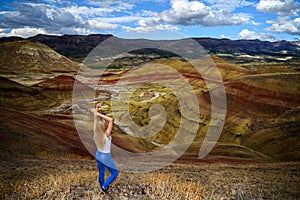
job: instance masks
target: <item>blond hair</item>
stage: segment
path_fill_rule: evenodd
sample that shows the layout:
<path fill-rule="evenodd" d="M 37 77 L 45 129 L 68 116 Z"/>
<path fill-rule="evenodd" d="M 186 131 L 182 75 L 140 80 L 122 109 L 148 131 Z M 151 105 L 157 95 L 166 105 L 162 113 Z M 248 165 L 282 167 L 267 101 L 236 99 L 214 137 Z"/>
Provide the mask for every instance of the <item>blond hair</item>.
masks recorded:
<path fill-rule="evenodd" d="M 95 143 L 98 149 L 102 150 L 104 148 L 105 142 L 105 137 L 106 137 L 105 133 L 106 121 L 104 120 L 97 119 L 95 131 L 94 129 L 94 137 Z"/>

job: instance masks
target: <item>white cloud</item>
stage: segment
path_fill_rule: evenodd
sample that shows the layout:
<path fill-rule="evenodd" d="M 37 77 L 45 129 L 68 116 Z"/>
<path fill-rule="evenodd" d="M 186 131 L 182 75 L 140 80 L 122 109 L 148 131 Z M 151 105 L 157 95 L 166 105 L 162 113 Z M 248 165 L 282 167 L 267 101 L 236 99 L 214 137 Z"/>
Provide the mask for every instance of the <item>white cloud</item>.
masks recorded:
<path fill-rule="evenodd" d="M 135 5 L 136 0 L 89 0 L 87 1 L 90 5 L 94 6 L 98 6 L 111 9 L 113 8 L 114 10 L 120 12 L 118 11 L 127 10 L 131 10 Z"/>
<path fill-rule="evenodd" d="M 278 15 L 277 19 L 273 18 L 268 21 L 269 27 L 264 31 L 283 32 L 296 35 L 300 33 L 299 17 L 297 15 L 300 10 L 300 3 L 296 0 L 261 0 L 256 4 L 247 0 L 185 0 L 117 0 L 86 0 L 85 3 L 78 5 L 74 2 L 66 0 L 44 0 L 42 1 L 29 1 L 32 3 L 25 3 L 21 1 L 14 3 L 15 9 L 12 11 L 0 11 L 1 22 L 0 23 L 0 28 L 6 31 L 0 31 L 0 35 L 10 35 L 15 34 L 19 36 L 27 37 L 28 35 L 41 33 L 48 34 L 89 34 L 93 32 L 92 30 L 115 30 L 121 27 L 124 31 L 134 31 L 140 33 L 151 32 L 161 30 L 178 30 L 180 26 L 203 26 L 207 27 L 220 26 L 228 26 L 245 24 L 249 24 L 255 26 L 262 25 L 257 21 L 253 21 L 253 15 L 249 13 L 241 13 L 237 9 L 242 7 L 255 5 L 258 11 L 263 12 L 274 13 Z M 265 33 L 256 33 L 245 28 L 238 36 L 242 38 L 261 39 L 272 39 L 272 35 Z M 155 8 L 149 8 L 141 7 L 145 10 L 136 10 L 145 2 L 148 4 L 155 2 L 165 5 L 158 9 L 164 8 L 165 10 L 155 12 Z M 169 3 L 169 8 L 164 7 Z"/>
<path fill-rule="evenodd" d="M 224 39 L 230 39 L 230 37 L 223 34 L 221 34 L 221 38 Z"/>
<path fill-rule="evenodd" d="M 218 10 L 223 10 L 228 12 L 232 12 L 233 11 L 237 8 L 248 6 L 254 5 L 254 3 L 246 0 L 213 0 L 206 0 L 204 1 L 210 4 L 212 8 L 216 8 Z"/>
<path fill-rule="evenodd" d="M 100 20 L 104 22 L 113 23 L 126 23 L 133 22 L 141 20 L 147 19 L 146 17 L 134 16 L 124 16 L 120 17 L 113 17 L 109 18 L 105 17 L 99 18 L 94 18 L 94 20 Z"/>
<path fill-rule="evenodd" d="M 251 23 L 253 26 L 257 26 L 261 24 L 262 23 L 256 22 L 252 20 Z"/>
<path fill-rule="evenodd" d="M 93 32 L 86 29 L 106 30 L 111 29 L 116 29 L 119 25 L 102 20 L 101 17 L 105 16 L 109 16 L 112 12 L 120 9 L 120 7 L 103 8 L 95 7 L 78 6 L 70 3 L 63 6 L 54 4 L 38 3 L 16 3 L 16 10 L 12 11 L 8 11 L 0 13 L 3 19 L 0 24 L 0 28 L 12 30 L 8 33 L 2 33 L 5 35 L 15 35 L 24 37 L 28 37 L 28 35 L 43 33 L 44 34 L 80 34 Z"/>
<path fill-rule="evenodd" d="M 256 9 L 261 12 L 273 13 L 276 14 L 284 16 L 289 15 L 297 15 L 297 13 L 300 9 L 300 3 L 293 0 L 287 0 L 283 1 L 279 0 L 259 0 L 261 1 L 257 4 Z"/>
<path fill-rule="evenodd" d="M 171 0 L 171 8 L 170 14 L 176 17 L 188 19 L 204 16 L 208 15 L 210 11 L 210 8 L 206 6 L 202 3 L 197 1 L 179 0 Z"/>
<path fill-rule="evenodd" d="M 261 12 L 266 12 L 270 13 L 277 14 L 277 19 L 273 20 L 272 20 L 265 21 L 272 26 L 266 28 L 265 30 L 268 31 L 280 33 L 286 33 L 294 35 L 299 35 L 300 33 L 300 18 L 294 16 L 299 16 L 300 7 L 300 3 L 294 0 L 259 0 L 261 1 L 257 4 L 256 9 Z"/>
<path fill-rule="evenodd" d="M 112 8 L 106 8 L 92 7 L 80 6 L 74 5 L 70 7 L 62 8 L 59 10 L 63 10 L 61 11 L 69 13 L 75 16 L 104 16 L 114 11 L 114 9 Z"/>
<path fill-rule="evenodd" d="M 18 36 L 21 37 L 28 37 L 33 36 L 39 34 L 48 34 L 48 33 L 45 29 L 39 28 L 35 28 L 26 27 L 22 28 L 18 28 L 10 30 L 10 31 L 6 29 L 1 29 L 0 32 L 0 37 Z"/>
<path fill-rule="evenodd" d="M 113 24 L 101 21 L 95 20 L 87 20 L 86 23 L 87 27 L 92 28 L 94 28 L 98 30 L 114 29 L 115 29 L 119 26 L 117 24 Z"/>
<path fill-rule="evenodd" d="M 267 30 L 270 31 L 275 32 L 279 32 L 284 33 L 282 32 L 288 33 L 294 35 L 300 35 L 300 19 L 299 17 L 294 19 L 293 20 L 288 17 L 279 17 L 277 20 L 273 21 L 267 21 L 267 23 L 271 24 L 271 27 L 268 27 Z"/>
<path fill-rule="evenodd" d="M 243 29 L 238 35 L 238 39 L 243 39 L 252 40 L 256 39 L 263 40 L 273 40 L 276 38 L 273 35 L 264 33 L 257 33 L 253 31 L 249 31 L 248 29 Z"/>
<path fill-rule="evenodd" d="M 54 32 L 49 32 L 46 30 L 42 28 L 22 27 L 24 28 L 6 29 L 0 29 L 0 37 L 5 37 L 16 36 L 25 38 L 37 35 L 38 34 L 57 35 L 59 31 L 59 33 L 69 34 L 73 34 L 86 35 L 96 33 L 85 28 L 74 28 L 66 27 L 62 28 L 58 31 Z"/>
<path fill-rule="evenodd" d="M 139 12 L 139 16 L 145 16 L 143 17 L 147 16 L 149 17 L 152 16 L 157 16 L 158 14 L 158 13 L 153 11 L 147 10 L 142 10 Z"/>
<path fill-rule="evenodd" d="M 42 4 L 25 3 L 21 4 L 17 4 L 17 10 L 6 14 L 3 16 L 3 20 L 1 24 L 2 28 L 10 28 L 12 29 L 26 27 L 31 27 L 44 29 L 50 32 L 54 31 L 66 26 L 71 27 L 80 27 L 81 23 L 80 18 L 77 17 L 68 12 L 66 12 L 62 9 L 46 4 Z"/>
<path fill-rule="evenodd" d="M 74 34 L 85 35 L 94 34 L 96 33 L 86 28 L 75 28 L 69 27 L 65 27 L 59 30 L 60 33 L 69 34 Z"/>
<path fill-rule="evenodd" d="M 157 25 L 155 26 L 139 26 L 134 28 L 127 26 L 122 26 L 122 28 L 124 31 L 131 32 L 133 31 L 138 33 L 141 34 L 145 34 L 151 32 L 167 30 L 178 30 L 178 27 L 169 25 Z"/>
<path fill-rule="evenodd" d="M 129 26 L 122 26 L 122 29 L 126 31 L 132 31 L 140 33 L 144 33 L 151 32 L 159 30 L 178 30 L 178 25 L 189 26 L 199 25 L 206 26 L 217 26 L 234 25 L 238 25 L 246 23 L 250 20 L 251 16 L 243 13 L 233 13 L 222 10 L 217 10 L 210 7 L 199 1 L 179 0 L 170 0 L 170 9 L 159 12 L 161 13 L 146 10 L 142 10 L 138 15 L 113 18 L 101 18 L 105 21 L 112 23 L 121 22 L 126 20 L 127 22 L 131 20 L 136 22 L 135 27 Z M 250 3 L 243 0 L 235 0 L 243 3 L 239 6 L 250 5 Z"/>
<path fill-rule="evenodd" d="M 156 21 L 160 22 L 158 23 L 164 22 L 176 25 L 182 25 L 186 26 L 193 25 L 214 26 L 231 25 L 238 25 L 243 24 L 248 22 L 251 16 L 243 13 L 239 13 L 233 14 L 229 12 L 222 10 L 215 10 L 209 7 L 198 1 L 178 0 L 171 0 L 171 9 L 168 10 L 161 13 Z"/>

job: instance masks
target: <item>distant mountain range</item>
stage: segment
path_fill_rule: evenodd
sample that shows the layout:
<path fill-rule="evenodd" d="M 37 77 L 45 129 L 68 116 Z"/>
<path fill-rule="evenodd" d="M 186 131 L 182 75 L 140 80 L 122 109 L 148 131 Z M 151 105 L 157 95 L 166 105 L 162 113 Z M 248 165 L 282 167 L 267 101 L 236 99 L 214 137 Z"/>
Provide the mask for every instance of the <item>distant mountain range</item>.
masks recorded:
<path fill-rule="evenodd" d="M 196 41 L 201 45 L 211 54 L 246 54 L 251 56 L 260 55 L 280 57 L 286 57 L 291 56 L 295 59 L 300 59 L 300 42 L 292 42 L 283 40 L 274 42 L 255 40 L 232 40 L 226 39 L 204 38 L 192 38 Z M 41 43 L 45 44 L 54 50 L 63 55 L 78 61 L 82 61 L 95 47 L 105 40 L 114 36 L 109 34 L 76 35 L 62 35 L 64 36 L 45 35 L 40 34 L 35 36 L 27 38 L 15 37 L 6 37 L 0 38 L 0 43 L 6 42 L 8 41 L 25 40 L 37 41 Z"/>
<path fill-rule="evenodd" d="M 80 59 L 81 60 L 87 56 L 89 52 L 93 49 L 100 43 L 107 39 L 108 38 L 113 36 L 111 35 L 104 35 L 100 34 L 83 36 L 85 35 L 66 35 L 60 36 L 46 35 L 42 35 L 40 34 L 33 37 L 26 38 L 16 37 L 8 37 L 0 38 L 0 43 L 6 42 L 9 41 L 24 40 L 26 39 L 32 41 L 37 41 L 46 45 L 61 54 L 70 58 L 70 57 L 76 60 L 76 59 Z"/>

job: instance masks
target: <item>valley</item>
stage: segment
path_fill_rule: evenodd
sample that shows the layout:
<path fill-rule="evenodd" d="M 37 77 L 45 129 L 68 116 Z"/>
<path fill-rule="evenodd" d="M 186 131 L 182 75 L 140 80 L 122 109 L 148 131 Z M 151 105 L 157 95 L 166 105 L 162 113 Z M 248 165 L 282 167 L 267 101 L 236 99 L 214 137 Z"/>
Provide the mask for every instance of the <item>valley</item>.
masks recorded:
<path fill-rule="evenodd" d="M 191 64 L 176 57 L 163 58 L 163 55 L 153 56 L 153 52 L 149 55 L 152 59 L 145 64 L 137 60 L 145 58 L 131 55 L 132 65 L 126 54 L 123 58 L 114 61 L 106 70 L 86 67 L 81 64 L 74 62 L 37 42 L 22 41 L 6 42 L 2 43 L 1 51 L 3 57 L 1 66 L 1 104 L 2 108 L 34 113 L 38 116 L 51 115 L 65 118 L 68 123 L 74 126 L 72 117 L 83 117 L 81 129 L 88 130 L 86 134 L 91 135 L 91 118 L 85 113 L 80 113 L 82 109 L 91 113 L 95 102 L 101 100 L 106 106 L 103 111 L 108 114 L 114 114 L 116 126 L 115 131 L 124 147 L 127 143 L 121 139 L 157 144 L 168 144 L 175 135 L 180 125 L 181 110 L 175 108 L 180 103 L 173 92 L 174 88 L 180 88 L 180 75 L 192 88 L 193 92 L 197 97 L 201 114 L 200 125 L 190 148 L 186 151 L 186 155 L 196 157 L 206 132 L 210 126 L 211 104 L 209 91 L 219 83 L 214 83 L 215 75 L 211 73 L 202 77 Z M 298 157 L 299 147 L 299 134 L 292 134 L 299 129 L 299 95 L 300 88 L 298 66 L 298 61 L 283 63 L 269 64 L 250 61 L 246 64 L 235 64 L 213 55 L 211 59 L 195 65 L 203 66 L 212 63 L 216 65 L 221 75 L 225 88 L 227 105 L 227 114 L 223 130 L 213 154 L 225 156 L 231 155 L 257 159 L 271 159 L 280 158 L 284 155 L 291 155 L 289 159 L 293 160 Z M 151 107 L 156 104 L 164 106 L 167 121 L 161 120 L 153 130 L 149 129 L 142 135 L 134 136 L 134 132 L 141 132 L 143 126 L 147 127 L 151 120 L 148 112 Z M 288 151 L 272 153 L 263 151 L 265 145 L 272 143 L 272 148 L 277 149 L 276 145 L 282 146 L 282 136 L 287 141 Z M 253 135 L 265 135 L 264 131 L 269 131 L 270 122 L 276 130 L 273 135 L 261 137 Z M 151 151 L 160 147 L 153 145 L 145 145 L 142 151 Z M 9 50 L 16 53 L 11 55 L 13 62 L 9 62 L 7 57 Z M 279 119 L 289 115 L 288 113 L 293 113 L 293 117 L 283 121 Z M 74 95 L 73 85 L 78 88 L 79 93 Z M 128 129 L 132 123 L 137 124 L 133 130 Z M 47 61 L 53 65 L 46 65 L 44 55 L 48 56 Z M 159 116 L 160 110 L 153 112 L 154 116 Z M 291 128 L 281 123 L 294 124 Z M 147 57 L 149 51 L 143 51 L 143 55 Z M 75 75 L 79 69 L 82 76 Z M 77 109 L 81 104 L 85 104 L 83 108 Z M 97 74 L 101 73 L 100 80 Z M 173 84 L 173 89 L 168 87 Z M 78 116 L 73 115 L 78 111 Z M 280 130 L 284 127 L 284 131 Z"/>
<path fill-rule="evenodd" d="M 284 41 L 274 43 L 258 41 L 236 41 L 207 39 L 194 39 L 204 46 L 209 56 L 205 56 L 200 60 L 189 62 L 177 55 L 151 49 L 146 49 L 125 54 L 107 66 L 99 64 L 88 65 L 86 57 L 89 51 L 111 35 L 74 36 L 50 36 L 40 35 L 26 40 L 21 38 L 8 39 L 0 38 L 0 120 L 2 125 L 0 129 L 2 183 L 0 196 L 5 199 L 26 198 L 38 199 L 43 198 L 61 198 L 72 197 L 81 199 L 104 198 L 97 193 L 94 177 L 96 172 L 93 157 L 95 150 L 92 128 L 92 115 L 95 103 L 100 101 L 105 105 L 101 111 L 114 118 L 113 137 L 113 153 L 122 172 L 121 178 L 114 186 L 113 191 L 125 198 L 140 199 L 158 198 L 164 195 L 175 195 L 174 192 L 160 190 L 155 193 L 159 186 L 135 172 L 156 166 L 158 170 L 150 173 L 154 177 L 162 176 L 162 185 L 171 184 L 166 180 L 178 182 L 177 188 L 190 183 L 191 196 L 207 199 L 215 198 L 254 199 L 266 198 L 285 199 L 295 199 L 300 196 L 297 190 L 300 184 L 299 168 L 300 154 L 300 59 L 298 45 Z M 208 130 L 214 130 L 224 122 L 219 137 L 207 141 L 214 143 L 213 148 L 205 158 L 199 158 L 199 153 L 207 138 Z M 137 183 L 131 181 L 135 188 L 126 182 L 126 177 L 136 177 Z M 67 169 L 80 175 L 78 179 L 75 175 L 67 176 Z M 52 184 L 53 189 L 46 186 L 36 190 L 39 184 Z M 226 102 L 225 107 L 221 89 L 224 89 Z M 152 163 L 148 163 L 147 156 L 153 156 Z M 194 66 L 204 69 L 202 75 Z M 27 168 L 19 165 L 23 159 Z M 62 44 L 62 40 L 68 41 L 69 46 Z M 58 164 L 62 163 L 62 167 L 50 167 Z M 226 115 L 220 111 L 226 107 Z M 28 172 L 36 168 L 36 174 Z M 117 198 L 113 193 L 108 198 Z M 75 46 L 79 42 L 87 45 Z M 199 180 L 193 177 L 200 174 Z M 143 41 L 137 40 L 137 46 Z M 277 184 L 272 184 L 274 180 L 278 180 Z M 211 70 L 215 66 L 217 71 Z"/>

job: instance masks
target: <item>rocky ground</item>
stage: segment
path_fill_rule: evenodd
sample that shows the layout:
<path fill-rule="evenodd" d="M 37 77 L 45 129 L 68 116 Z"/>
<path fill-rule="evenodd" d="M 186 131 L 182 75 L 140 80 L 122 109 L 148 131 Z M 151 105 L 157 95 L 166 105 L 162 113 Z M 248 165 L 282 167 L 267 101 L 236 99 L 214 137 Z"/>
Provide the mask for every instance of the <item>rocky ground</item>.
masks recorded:
<path fill-rule="evenodd" d="M 19 158 L 5 158 L 1 160 L 0 193 L 1 199 L 118 199 L 210 199 L 300 199 L 300 194 L 299 190 L 300 184 L 300 163 L 281 163 L 259 162 L 246 160 L 232 159 L 207 159 L 203 160 L 193 159 L 181 159 L 170 165 L 160 170 L 149 173 L 136 173 L 120 172 L 119 176 L 105 195 L 99 192 L 97 180 L 97 171 L 96 164 L 94 160 L 68 158 L 57 158 L 35 157 Z"/>

